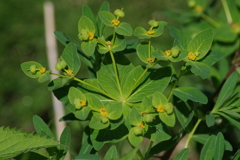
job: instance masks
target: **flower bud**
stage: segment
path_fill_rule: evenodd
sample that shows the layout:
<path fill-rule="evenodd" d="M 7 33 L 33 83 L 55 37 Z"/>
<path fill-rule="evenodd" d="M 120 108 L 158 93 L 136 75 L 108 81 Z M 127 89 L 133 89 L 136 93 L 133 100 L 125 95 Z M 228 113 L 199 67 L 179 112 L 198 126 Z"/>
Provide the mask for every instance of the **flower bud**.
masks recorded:
<path fill-rule="evenodd" d="M 159 23 L 160 22 L 153 20 L 151 20 L 147 23 L 152 27 L 158 27 Z"/>
<path fill-rule="evenodd" d="M 62 61 L 59 61 L 59 63 L 63 70 L 67 65 L 67 64 L 64 60 L 60 60 Z"/>
<path fill-rule="evenodd" d="M 115 15 L 119 17 L 124 17 L 125 15 L 125 14 L 122 10 L 118 9 L 117 8 L 114 12 Z"/>
<path fill-rule="evenodd" d="M 107 117 L 105 116 L 103 116 L 99 119 L 101 119 L 101 122 L 105 124 L 109 121 Z"/>
<path fill-rule="evenodd" d="M 189 0 L 188 3 L 189 8 L 190 7 L 194 7 L 196 5 L 196 1 L 194 0 Z"/>
<path fill-rule="evenodd" d="M 179 47 L 177 46 L 173 47 L 172 46 L 171 51 L 172 57 L 177 57 L 179 55 L 180 51 Z"/>
<path fill-rule="evenodd" d="M 89 39 L 89 35 L 87 30 L 86 29 L 82 29 L 78 36 L 79 36 L 79 39 L 82 40 L 88 40 Z"/>
<path fill-rule="evenodd" d="M 80 109 L 82 106 L 80 102 L 80 99 L 76 98 L 74 100 L 74 104 L 76 109 Z"/>
<path fill-rule="evenodd" d="M 164 110 L 165 110 L 167 114 L 172 114 L 173 112 L 173 107 L 172 103 L 167 103 L 165 106 Z"/>
<path fill-rule="evenodd" d="M 57 70 L 61 70 L 62 68 L 59 62 L 57 62 L 55 66 L 56 71 Z"/>
<path fill-rule="evenodd" d="M 153 121 L 154 117 L 154 116 L 150 114 L 145 114 L 147 115 L 144 115 L 145 122 L 149 123 Z"/>
<path fill-rule="evenodd" d="M 133 130 L 134 134 L 137 136 L 143 134 L 143 128 L 136 126 L 138 127 L 134 127 Z"/>
<path fill-rule="evenodd" d="M 36 65 L 31 65 L 30 68 L 30 72 L 33 74 L 37 73 L 36 72 Z"/>

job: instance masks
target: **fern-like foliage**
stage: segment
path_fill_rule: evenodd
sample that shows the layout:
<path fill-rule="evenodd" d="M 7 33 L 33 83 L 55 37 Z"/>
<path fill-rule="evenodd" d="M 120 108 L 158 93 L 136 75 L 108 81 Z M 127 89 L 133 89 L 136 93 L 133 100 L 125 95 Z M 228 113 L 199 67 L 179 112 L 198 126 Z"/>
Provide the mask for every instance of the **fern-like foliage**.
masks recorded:
<path fill-rule="evenodd" d="M 58 145 L 58 141 L 56 141 L 53 139 L 48 139 L 45 137 L 39 135 L 35 135 L 32 133 L 27 133 L 20 130 L 12 129 L 8 127 L 4 128 L 5 127 L 0 127 L 0 159 L 8 159 L 16 156 L 22 153 L 32 150 L 40 148 L 46 148 L 56 146 Z"/>

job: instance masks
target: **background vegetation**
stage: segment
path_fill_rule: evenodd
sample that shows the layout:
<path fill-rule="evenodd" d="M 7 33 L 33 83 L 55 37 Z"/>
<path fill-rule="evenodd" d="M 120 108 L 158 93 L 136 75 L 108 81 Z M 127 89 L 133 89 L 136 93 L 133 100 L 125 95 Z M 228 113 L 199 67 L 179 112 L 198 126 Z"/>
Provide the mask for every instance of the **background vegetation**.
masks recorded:
<path fill-rule="evenodd" d="M 53 117 L 50 92 L 47 91 L 47 83 L 40 84 L 24 75 L 20 68 L 20 64 L 27 61 L 35 60 L 46 66 L 47 66 L 44 26 L 43 13 L 43 0 L 34 1 L 30 0 L 10 0 L 6 1 L 0 0 L 0 40 L 0 51 L 1 55 L 0 64 L 1 69 L 0 74 L 0 126 L 6 126 L 15 127 L 29 132 L 33 131 L 32 119 L 33 115 L 38 115 L 42 118 L 54 129 L 54 125 L 52 123 Z M 133 28 L 139 26 L 148 27 L 147 22 L 152 19 L 167 21 L 171 25 L 181 29 L 181 24 L 175 19 L 169 16 L 169 11 L 187 10 L 187 2 L 182 0 L 152 0 L 148 1 L 130 0 L 123 0 L 119 1 L 109 0 L 111 12 L 118 8 L 123 8 L 126 15 L 122 20 L 131 24 Z M 96 13 L 103 0 L 52 0 L 55 6 L 56 30 L 63 32 L 76 39 L 78 39 L 77 23 L 81 15 L 81 7 L 86 4 Z M 164 34 L 155 41 L 153 45 L 158 46 L 163 50 L 168 49 L 172 46 L 173 40 L 168 32 L 164 32 Z M 77 122 L 73 122 L 70 127 L 74 128 L 72 136 L 79 138 L 79 134 L 82 127 Z M 229 137 L 237 138 L 235 135 L 240 131 L 230 127 L 225 127 L 231 130 L 225 132 L 229 133 Z M 86 79 L 87 75 L 84 71 L 84 67 L 82 67 L 82 71 L 79 77 Z M 61 54 L 64 46 L 58 42 L 58 53 Z M 72 139 L 72 145 L 78 149 L 80 142 L 76 142 Z M 133 54 L 129 57 L 134 59 L 136 64 L 139 62 Z M 193 77 L 189 77 L 189 80 L 181 83 L 191 83 Z M 238 141 L 235 141 L 235 145 L 238 146 Z M 209 89 L 211 89 L 211 84 L 209 84 Z M 135 38 L 130 36 L 130 39 Z"/>

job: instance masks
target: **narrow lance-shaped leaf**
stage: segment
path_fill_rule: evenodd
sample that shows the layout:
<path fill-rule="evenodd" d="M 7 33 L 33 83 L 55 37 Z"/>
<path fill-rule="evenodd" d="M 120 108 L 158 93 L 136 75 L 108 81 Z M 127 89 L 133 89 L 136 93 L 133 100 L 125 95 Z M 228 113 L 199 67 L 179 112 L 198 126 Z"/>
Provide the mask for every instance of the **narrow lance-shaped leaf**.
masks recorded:
<path fill-rule="evenodd" d="M 186 148 L 182 150 L 174 157 L 174 159 L 172 160 L 187 160 L 189 155 L 190 150 L 188 149 L 190 148 Z"/>
<path fill-rule="evenodd" d="M 215 149 L 216 145 L 215 147 L 216 136 L 213 135 L 209 137 L 207 141 L 204 145 L 201 152 L 200 156 L 200 160 L 212 160 L 212 159 L 214 155 Z"/>
<path fill-rule="evenodd" d="M 215 149 L 214 160 L 222 160 L 223 158 L 224 153 L 225 149 L 224 146 L 225 148 L 225 143 L 223 134 L 220 132 L 217 134 L 216 141 L 216 145 Z"/>

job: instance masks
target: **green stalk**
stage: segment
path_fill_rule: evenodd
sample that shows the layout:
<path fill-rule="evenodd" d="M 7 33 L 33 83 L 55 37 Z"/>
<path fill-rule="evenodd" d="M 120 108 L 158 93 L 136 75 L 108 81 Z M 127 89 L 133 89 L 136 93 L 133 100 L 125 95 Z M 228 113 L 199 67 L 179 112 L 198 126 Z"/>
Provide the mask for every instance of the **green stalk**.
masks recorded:
<path fill-rule="evenodd" d="M 168 97 L 168 101 L 169 101 L 173 93 L 173 89 L 175 89 L 177 83 L 183 74 L 183 73 L 182 69 L 181 72 L 177 79 L 172 86 L 169 93 Z"/>
<path fill-rule="evenodd" d="M 201 16 L 202 18 L 214 27 L 217 28 L 219 27 L 219 24 L 213 20 L 213 19 L 206 15 L 207 14 L 202 13 Z"/>
<path fill-rule="evenodd" d="M 113 53 L 111 52 L 113 51 L 110 51 L 110 55 L 113 63 L 113 67 L 114 71 L 117 84 L 121 97 L 123 97 L 122 91 L 120 83 L 118 74 L 117 69 L 116 63 L 114 57 Z"/>
<path fill-rule="evenodd" d="M 112 99 L 117 100 L 115 101 L 120 101 L 118 99 L 110 95 L 103 90 L 95 86 L 90 84 L 75 77 L 70 77 L 63 75 L 52 73 L 50 73 L 57 76 L 66 78 L 71 79 L 72 79 L 86 85 L 93 88 L 97 90 L 101 93 Z"/>
<path fill-rule="evenodd" d="M 130 98 L 129 97 L 132 93 L 134 89 L 138 83 L 146 73 L 148 70 L 148 69 L 147 67 L 144 71 L 135 82 L 131 88 L 131 93 L 130 91 L 126 99 Z"/>
<path fill-rule="evenodd" d="M 203 119 L 198 119 L 198 120 L 192 130 L 189 134 L 185 144 L 185 147 L 183 148 L 187 148 L 190 141 L 196 130 L 198 126 L 202 120 Z"/>
<path fill-rule="evenodd" d="M 226 0 L 221 0 L 223 6 L 226 16 L 228 22 L 230 25 L 233 21 L 232 22 L 232 17 L 229 9 L 227 4 Z"/>
<path fill-rule="evenodd" d="M 151 58 L 151 41 L 149 41 L 148 54 L 148 58 Z"/>
<path fill-rule="evenodd" d="M 137 152 L 138 158 L 140 160 L 144 160 L 144 158 L 139 148 Z"/>
<path fill-rule="evenodd" d="M 145 157 L 148 156 L 149 153 L 152 147 L 153 143 L 153 141 L 150 141 L 150 143 L 148 147 L 148 149 L 145 155 Z"/>

